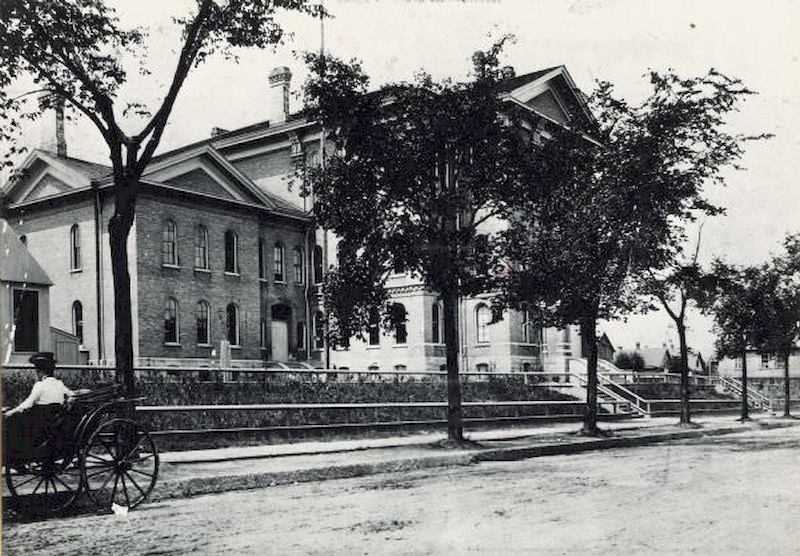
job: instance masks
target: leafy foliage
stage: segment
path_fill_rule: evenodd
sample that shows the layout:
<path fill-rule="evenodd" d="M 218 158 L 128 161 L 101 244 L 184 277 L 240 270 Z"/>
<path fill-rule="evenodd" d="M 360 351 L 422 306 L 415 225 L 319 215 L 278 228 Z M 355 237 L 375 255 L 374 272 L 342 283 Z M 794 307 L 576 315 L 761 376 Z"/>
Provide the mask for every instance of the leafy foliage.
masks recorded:
<path fill-rule="evenodd" d="M 640 301 L 644 292 L 644 278 L 673 266 L 685 240 L 685 224 L 700 214 L 715 215 L 723 211 L 705 198 L 703 187 L 708 183 L 722 183 L 722 169 L 737 162 L 744 142 L 756 138 L 734 135 L 725 130 L 726 117 L 741 99 L 753 93 L 740 83 L 713 70 L 700 78 L 682 79 L 672 72 L 649 74 L 653 92 L 636 107 L 616 97 L 612 84 L 601 82 L 589 101 L 597 120 L 594 129 L 547 129 L 553 140 L 545 141 L 536 152 L 532 184 L 504 236 L 504 251 L 514 265 L 502 285 L 504 306 L 533 310 L 545 324 L 561 326 L 579 322 L 589 349 L 589 390 L 596 381 L 596 320 L 616 318 L 634 310 L 650 307 Z M 588 412 L 584 429 L 595 432 L 595 415 Z M 675 281 L 693 272 L 690 268 L 674 274 Z"/>
<path fill-rule="evenodd" d="M 345 258 L 327 282 L 332 340 L 343 343 L 349 335 L 362 333 L 368 326 L 370 310 L 386 300 L 384 288 L 392 269 L 402 269 L 422 279 L 431 289 L 468 295 L 490 290 L 497 267 L 496 236 L 481 234 L 481 225 L 490 220 L 509 216 L 517 192 L 528 183 L 530 145 L 520 132 L 519 115 L 509 113 L 498 94 L 507 75 L 497 63 L 502 41 L 487 53 L 476 56 L 474 79 L 468 82 L 438 81 L 421 72 L 413 82 L 392 84 L 370 94 L 369 81 L 358 62 L 308 54 L 311 76 L 304 89 L 309 116 L 323 122 L 331 148 L 322 167 L 304 167 L 298 170 L 307 194 L 314 193 L 317 223 L 339 236 Z M 391 315 L 383 309 L 384 319 Z"/>
<path fill-rule="evenodd" d="M 614 365 L 620 369 L 629 370 L 640 371 L 644 369 L 645 363 L 641 355 L 635 352 L 620 352 L 615 356 Z"/>

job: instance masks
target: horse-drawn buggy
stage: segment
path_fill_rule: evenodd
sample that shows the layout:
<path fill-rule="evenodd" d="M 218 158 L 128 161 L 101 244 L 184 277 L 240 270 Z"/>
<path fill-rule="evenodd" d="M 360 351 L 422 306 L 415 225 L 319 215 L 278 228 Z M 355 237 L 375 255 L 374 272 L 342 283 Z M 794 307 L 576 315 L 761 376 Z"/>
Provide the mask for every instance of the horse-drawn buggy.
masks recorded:
<path fill-rule="evenodd" d="M 26 437 L 24 442 L 6 442 L 3 448 L 3 460 L 7 490 L 3 497 L 12 502 L 15 509 L 23 514 L 50 515 L 61 513 L 78 504 L 91 503 L 100 509 L 109 510 L 114 505 L 129 509 L 136 507 L 148 498 L 157 480 L 159 465 L 158 451 L 146 428 L 130 417 L 134 404 L 141 400 L 121 397 L 119 385 L 113 385 L 76 396 L 55 414 L 46 425 L 38 430 L 34 438 Z"/>

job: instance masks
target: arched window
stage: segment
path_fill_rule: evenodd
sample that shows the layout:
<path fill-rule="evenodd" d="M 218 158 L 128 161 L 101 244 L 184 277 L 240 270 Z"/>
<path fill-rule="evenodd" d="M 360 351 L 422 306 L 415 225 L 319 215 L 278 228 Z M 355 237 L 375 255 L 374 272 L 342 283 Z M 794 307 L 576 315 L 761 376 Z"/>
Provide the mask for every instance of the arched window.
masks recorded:
<path fill-rule="evenodd" d="M 236 304 L 232 303 L 226 307 L 226 317 L 227 341 L 233 346 L 240 346 L 240 340 L 239 310 Z"/>
<path fill-rule="evenodd" d="M 70 270 L 81 270 L 81 259 L 80 230 L 78 225 L 74 224 L 70 230 Z"/>
<path fill-rule="evenodd" d="M 491 311 L 487 305 L 483 304 L 479 304 L 475 309 L 476 323 L 476 338 L 478 343 L 486 343 L 489 341 L 488 332 L 488 327 L 491 321 Z"/>
<path fill-rule="evenodd" d="M 198 269 L 209 269 L 208 246 L 208 229 L 203 225 L 198 225 L 195 230 L 195 255 L 194 266 Z"/>
<path fill-rule="evenodd" d="M 177 229 L 176 225 L 173 221 L 169 220 L 164 223 L 162 231 L 162 264 L 172 266 L 178 266 L 177 240 Z"/>
<path fill-rule="evenodd" d="M 238 251 L 238 237 L 236 233 L 230 229 L 225 232 L 225 272 L 237 274 L 239 272 Z"/>
<path fill-rule="evenodd" d="M 407 370 L 407 366 L 403 364 L 396 364 L 394 367 L 394 371 L 397 372 L 406 372 Z"/>
<path fill-rule="evenodd" d="M 197 345 L 206 345 L 210 344 L 209 315 L 210 311 L 208 303 L 202 300 L 197 303 L 195 313 L 196 323 Z"/>
<path fill-rule="evenodd" d="M 303 250 L 299 247 L 295 247 L 293 250 L 293 266 L 294 282 L 297 284 L 302 284 L 304 281 L 303 256 Z"/>
<path fill-rule="evenodd" d="M 396 344 L 403 344 L 407 343 L 407 314 L 405 306 L 399 303 L 394 303 L 391 308 L 392 314 L 391 318 L 394 325 L 395 339 Z"/>
<path fill-rule="evenodd" d="M 266 256 L 265 251 L 266 247 L 263 238 L 259 238 L 258 247 L 258 255 L 259 277 L 261 279 L 266 279 L 267 275 L 266 264 Z"/>
<path fill-rule="evenodd" d="M 284 265 L 284 246 L 279 243 L 275 243 L 273 250 L 274 279 L 275 282 L 285 282 Z"/>
<path fill-rule="evenodd" d="M 296 342 L 298 350 L 305 350 L 306 346 L 306 329 L 305 322 L 299 321 L 296 326 Z"/>
<path fill-rule="evenodd" d="M 368 332 L 368 341 L 369 345 L 374 346 L 380 344 L 380 318 L 378 310 L 373 308 L 374 309 L 370 309 L 370 316 Z"/>
<path fill-rule="evenodd" d="M 317 311 L 314 316 L 314 340 L 316 349 L 320 349 L 324 348 L 325 341 L 324 326 L 324 316 L 321 311 Z"/>
<path fill-rule="evenodd" d="M 179 343 L 179 321 L 178 302 L 173 298 L 168 298 L 166 304 L 164 312 L 164 342 L 167 343 L 175 344 Z"/>
<path fill-rule="evenodd" d="M 314 280 L 315 284 L 322 283 L 323 279 L 323 251 L 320 245 L 315 245 L 313 253 L 314 276 Z"/>
<path fill-rule="evenodd" d="M 432 316 L 431 320 L 432 332 L 432 343 L 441 343 L 441 327 L 440 310 L 440 306 L 438 302 L 433 304 L 432 309 Z"/>
<path fill-rule="evenodd" d="M 76 300 L 72 305 L 72 315 L 73 333 L 78 339 L 80 344 L 84 344 L 83 321 L 83 312 L 82 303 Z"/>

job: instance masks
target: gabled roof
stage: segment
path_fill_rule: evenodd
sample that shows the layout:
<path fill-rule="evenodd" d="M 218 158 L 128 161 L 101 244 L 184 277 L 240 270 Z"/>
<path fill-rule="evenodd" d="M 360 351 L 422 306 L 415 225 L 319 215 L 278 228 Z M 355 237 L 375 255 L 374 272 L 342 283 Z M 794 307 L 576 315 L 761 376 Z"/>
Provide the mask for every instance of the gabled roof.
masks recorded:
<path fill-rule="evenodd" d="M 5 219 L 0 218 L 0 282 L 6 282 L 23 283 L 39 285 L 52 285 L 52 281 L 36 260 L 30 253 L 13 229 Z"/>
<path fill-rule="evenodd" d="M 501 90 L 506 92 L 511 91 L 531 82 L 536 80 L 562 66 L 554 66 L 548 68 L 531 72 L 513 77 L 503 82 Z"/>

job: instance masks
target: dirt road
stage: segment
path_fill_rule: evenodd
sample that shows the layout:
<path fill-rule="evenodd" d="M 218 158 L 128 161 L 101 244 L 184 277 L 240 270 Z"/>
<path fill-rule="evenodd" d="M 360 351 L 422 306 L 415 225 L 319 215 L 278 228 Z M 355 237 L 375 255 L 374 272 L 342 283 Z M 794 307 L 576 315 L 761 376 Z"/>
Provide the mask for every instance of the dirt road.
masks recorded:
<path fill-rule="evenodd" d="M 229 493 L 146 506 L 126 516 L 84 516 L 43 522 L 6 524 L 3 533 L 4 554 L 319 554 L 474 554 L 613 555 L 617 554 L 800 555 L 800 426 L 787 429 L 747 433 L 686 442 L 505 463 L 489 463 L 466 468 L 442 469 Z"/>

